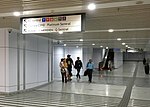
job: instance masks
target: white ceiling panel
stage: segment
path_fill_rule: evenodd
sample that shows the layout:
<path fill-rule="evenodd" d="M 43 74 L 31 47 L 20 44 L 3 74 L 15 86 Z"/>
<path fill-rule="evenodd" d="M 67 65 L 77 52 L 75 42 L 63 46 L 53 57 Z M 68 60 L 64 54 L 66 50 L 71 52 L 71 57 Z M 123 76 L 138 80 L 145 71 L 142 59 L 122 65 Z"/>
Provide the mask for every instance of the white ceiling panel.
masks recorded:
<path fill-rule="evenodd" d="M 70 46 L 74 46 L 78 45 L 83 46 L 91 46 L 92 42 L 93 43 L 97 44 L 96 45 L 92 47 L 98 47 L 102 45 L 105 47 L 108 46 L 108 47 L 125 48 L 121 43 L 124 42 L 134 48 L 142 48 L 148 50 L 149 50 L 148 44 L 150 40 L 150 0 L 0 0 L 0 27 L 2 28 L 6 27 L 13 28 L 20 30 L 20 17 L 17 17 L 13 16 L 13 11 L 17 11 L 21 12 L 22 17 L 28 16 L 31 17 L 37 16 L 52 15 L 67 14 L 82 13 L 80 12 L 86 13 L 85 24 L 85 30 L 84 32 L 74 33 L 65 33 L 62 35 L 57 34 L 59 33 L 39 34 L 38 35 L 54 39 L 55 40 L 54 44 L 59 45 L 63 45 L 63 43 L 67 43 Z M 97 6 L 97 10 L 91 11 L 87 10 L 87 6 L 90 2 L 94 2 Z M 108 29 L 114 29 L 114 32 L 112 33 L 107 32 Z M 116 41 L 117 37 L 123 39 L 120 41 Z M 82 43 L 78 40 L 82 38 L 84 40 Z M 57 44 L 59 43 L 56 41 L 62 41 L 62 43 Z M 25 12 L 27 13 L 29 14 L 25 14 Z"/>

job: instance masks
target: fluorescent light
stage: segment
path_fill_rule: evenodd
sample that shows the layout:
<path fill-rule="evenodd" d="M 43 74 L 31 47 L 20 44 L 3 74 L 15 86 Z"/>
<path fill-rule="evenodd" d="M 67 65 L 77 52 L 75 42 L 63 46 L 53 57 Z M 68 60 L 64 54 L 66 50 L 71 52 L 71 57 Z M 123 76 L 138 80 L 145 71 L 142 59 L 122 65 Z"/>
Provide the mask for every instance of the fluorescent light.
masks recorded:
<path fill-rule="evenodd" d="M 76 48 L 79 48 L 79 46 L 76 46 Z"/>
<path fill-rule="evenodd" d="M 83 39 L 80 39 L 80 41 L 83 41 Z"/>
<path fill-rule="evenodd" d="M 114 30 L 113 29 L 109 29 L 108 32 L 114 32 Z"/>
<path fill-rule="evenodd" d="M 90 3 L 88 6 L 88 9 L 91 10 L 95 10 L 96 9 L 96 5 L 94 3 Z"/>
<path fill-rule="evenodd" d="M 63 45 L 66 46 L 66 44 Z"/>
<path fill-rule="evenodd" d="M 117 38 L 118 41 L 122 40 L 120 39 L 122 38 Z"/>
<path fill-rule="evenodd" d="M 13 15 L 16 16 L 20 16 L 21 15 L 20 12 L 14 12 Z"/>
<path fill-rule="evenodd" d="M 57 33 L 62 34 L 63 34 L 63 31 L 60 31 Z"/>
<path fill-rule="evenodd" d="M 94 43 L 91 45 L 96 45 Z"/>
<path fill-rule="evenodd" d="M 122 43 L 122 45 L 125 45 L 125 43 Z"/>

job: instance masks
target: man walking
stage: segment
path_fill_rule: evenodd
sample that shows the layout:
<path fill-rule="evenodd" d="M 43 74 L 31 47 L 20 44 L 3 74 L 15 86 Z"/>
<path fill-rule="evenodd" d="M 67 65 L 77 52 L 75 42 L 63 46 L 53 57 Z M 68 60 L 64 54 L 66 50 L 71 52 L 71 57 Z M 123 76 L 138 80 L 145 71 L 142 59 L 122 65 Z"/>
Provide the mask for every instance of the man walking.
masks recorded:
<path fill-rule="evenodd" d="M 77 56 L 77 60 L 75 62 L 75 69 L 77 70 L 77 74 L 76 77 L 80 79 L 81 78 L 80 74 L 80 70 L 82 67 L 82 63 L 79 56 L 78 58 Z"/>

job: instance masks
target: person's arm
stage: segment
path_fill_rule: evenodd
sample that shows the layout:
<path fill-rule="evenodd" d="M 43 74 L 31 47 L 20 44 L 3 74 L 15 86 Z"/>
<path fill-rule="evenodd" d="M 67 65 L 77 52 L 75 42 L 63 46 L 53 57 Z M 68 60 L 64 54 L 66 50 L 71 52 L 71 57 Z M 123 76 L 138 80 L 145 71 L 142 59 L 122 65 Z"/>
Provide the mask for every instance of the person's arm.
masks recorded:
<path fill-rule="evenodd" d="M 86 69 L 88 69 L 88 67 L 89 61 L 86 65 Z"/>
<path fill-rule="evenodd" d="M 94 70 L 94 63 L 92 63 L 92 67 Z"/>
<path fill-rule="evenodd" d="M 74 67 L 75 67 L 75 66 L 72 59 L 71 58 L 71 62 Z"/>
<path fill-rule="evenodd" d="M 83 65 L 81 60 L 81 67 L 83 70 Z"/>
<path fill-rule="evenodd" d="M 78 61 L 75 61 L 75 65 L 74 67 L 76 70 L 77 62 Z"/>

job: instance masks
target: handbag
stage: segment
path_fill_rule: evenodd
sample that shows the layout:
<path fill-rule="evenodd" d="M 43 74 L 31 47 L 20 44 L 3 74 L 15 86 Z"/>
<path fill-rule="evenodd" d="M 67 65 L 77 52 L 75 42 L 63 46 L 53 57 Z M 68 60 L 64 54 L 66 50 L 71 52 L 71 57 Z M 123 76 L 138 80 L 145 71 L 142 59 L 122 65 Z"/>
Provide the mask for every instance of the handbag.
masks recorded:
<path fill-rule="evenodd" d="M 88 71 L 87 68 L 84 72 L 84 76 L 87 76 L 88 75 Z"/>

